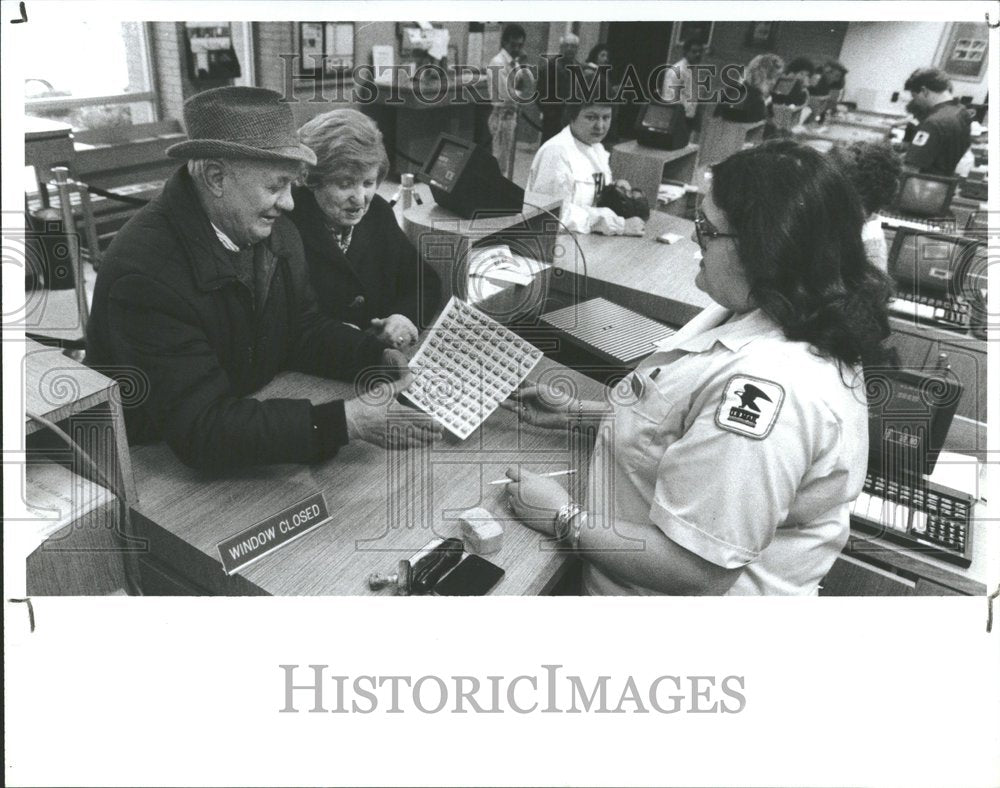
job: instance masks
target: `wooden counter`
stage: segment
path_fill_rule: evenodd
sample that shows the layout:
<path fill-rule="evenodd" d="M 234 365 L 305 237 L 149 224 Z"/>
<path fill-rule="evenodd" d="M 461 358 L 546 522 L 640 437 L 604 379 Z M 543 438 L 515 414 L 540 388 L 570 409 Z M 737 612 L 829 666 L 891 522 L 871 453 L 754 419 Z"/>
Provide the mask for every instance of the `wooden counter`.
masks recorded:
<path fill-rule="evenodd" d="M 550 542 L 508 517 L 502 503 L 502 487 L 487 485 L 513 463 L 528 462 L 535 471 L 578 468 L 583 479 L 591 446 L 571 445 L 568 433 L 524 427 L 513 413 L 500 410 L 464 444 L 446 438 L 430 449 L 391 453 L 365 443 L 347 446 L 333 459 L 314 466 L 287 465 L 255 468 L 207 480 L 180 464 L 165 445 L 133 447 L 132 459 L 142 500 L 133 517 L 137 532 L 148 539 L 152 550 L 143 560 L 143 580 L 148 593 L 283 594 L 369 595 L 365 580 L 370 573 L 392 571 L 398 560 L 413 554 L 433 537 L 456 534 L 455 516 L 468 507 L 485 506 L 505 527 L 504 550 L 490 558 L 508 572 L 493 594 L 538 594 L 550 590 L 566 567 L 565 556 L 550 550 Z M 641 238 L 559 234 L 554 238 L 550 287 L 573 299 L 601 296 L 671 325 L 681 325 L 712 302 L 693 284 L 698 268 L 692 222 L 654 211 Z M 826 593 L 872 593 L 874 578 L 892 574 L 914 593 L 978 593 L 983 586 L 979 570 L 996 537 L 990 521 L 977 522 L 976 557 L 972 570 L 961 570 L 904 550 L 882 539 L 855 535 L 838 567 L 865 572 L 862 587 L 831 576 Z M 217 543 L 317 491 L 323 491 L 334 520 L 248 567 L 242 574 L 229 577 L 222 572 Z M 430 203 L 404 212 L 404 230 L 426 253 L 443 243 L 439 251 L 451 285 L 464 286 L 455 250 L 517 230 L 530 238 L 524 224 L 547 219 L 546 211 L 467 222 Z M 316 402 L 352 394 L 349 385 L 286 373 L 263 390 L 259 397 L 306 397 Z M 557 373 L 573 381 L 584 396 L 599 397 L 602 387 L 595 381 L 544 358 L 531 377 Z M 661 233 L 674 232 L 682 238 L 671 246 L 654 240 Z"/>
<path fill-rule="evenodd" d="M 713 301 L 693 284 L 700 265 L 695 257 L 698 247 L 690 237 L 694 230 L 693 222 L 654 210 L 642 237 L 587 235 L 560 236 L 555 262 L 552 289 L 573 295 L 579 300 L 601 296 L 652 318 L 674 326 L 682 325 Z M 670 245 L 656 241 L 657 236 L 667 232 L 678 234 L 682 239 Z"/>
<path fill-rule="evenodd" d="M 133 447 L 133 462 L 143 502 L 134 510 L 133 523 L 138 533 L 149 540 L 150 553 L 141 558 L 145 593 L 194 594 L 371 595 L 365 580 L 371 572 L 391 572 L 400 559 L 409 557 L 434 537 L 458 535 L 457 514 L 477 505 L 489 509 L 505 529 L 503 549 L 489 558 L 507 571 L 492 593 L 500 595 L 542 594 L 558 580 L 567 558 L 546 539 L 510 517 L 503 503 L 504 487 L 486 482 L 503 476 L 507 467 L 519 463 L 538 471 L 579 468 L 576 478 L 584 479 L 591 445 L 573 445 L 567 433 L 521 425 L 516 414 L 500 409 L 464 443 L 446 437 L 432 447 L 392 453 L 361 441 L 348 446 L 327 462 L 310 466 L 280 465 L 248 469 L 209 479 L 182 465 L 165 444 Z M 216 546 L 220 541 L 317 491 L 324 492 L 332 520 L 232 576 L 224 575 Z M 315 402 L 353 394 L 351 385 L 288 372 L 260 391 L 259 397 L 307 397 Z M 536 381 L 554 375 L 573 380 L 587 396 L 600 396 L 600 385 L 543 359 L 531 375 Z"/>

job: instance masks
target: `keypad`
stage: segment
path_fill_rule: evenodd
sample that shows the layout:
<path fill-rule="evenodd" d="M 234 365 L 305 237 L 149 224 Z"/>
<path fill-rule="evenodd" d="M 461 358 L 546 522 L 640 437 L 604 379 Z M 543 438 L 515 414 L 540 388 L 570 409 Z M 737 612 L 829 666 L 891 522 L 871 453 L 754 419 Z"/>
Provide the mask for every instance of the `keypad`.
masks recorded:
<path fill-rule="evenodd" d="M 863 491 L 852 507 L 852 514 L 857 520 L 882 527 L 887 535 L 897 534 L 913 540 L 914 544 L 929 544 L 965 556 L 968 544 L 970 509 L 968 502 L 924 487 L 915 486 L 893 479 L 887 479 L 876 474 L 867 473 Z"/>

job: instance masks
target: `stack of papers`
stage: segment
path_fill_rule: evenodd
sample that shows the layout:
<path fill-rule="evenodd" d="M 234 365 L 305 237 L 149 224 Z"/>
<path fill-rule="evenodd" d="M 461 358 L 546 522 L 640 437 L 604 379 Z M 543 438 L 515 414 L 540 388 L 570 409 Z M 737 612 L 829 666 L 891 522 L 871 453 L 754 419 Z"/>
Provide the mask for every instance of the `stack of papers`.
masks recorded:
<path fill-rule="evenodd" d="M 470 251 L 468 268 L 470 301 L 476 303 L 504 289 L 503 285 L 499 283 L 527 286 L 531 284 L 535 276 L 550 265 L 512 253 L 507 245 L 498 245 Z"/>
<path fill-rule="evenodd" d="M 659 186 L 657 196 L 657 202 L 670 203 L 682 198 L 687 191 L 685 185 L 679 184 L 664 183 Z"/>
<path fill-rule="evenodd" d="M 931 482 L 966 494 L 978 499 L 986 500 L 985 488 L 982 483 L 981 472 L 984 468 L 975 457 L 954 452 L 946 451 L 941 451 L 936 462 L 934 471 L 928 477 Z"/>

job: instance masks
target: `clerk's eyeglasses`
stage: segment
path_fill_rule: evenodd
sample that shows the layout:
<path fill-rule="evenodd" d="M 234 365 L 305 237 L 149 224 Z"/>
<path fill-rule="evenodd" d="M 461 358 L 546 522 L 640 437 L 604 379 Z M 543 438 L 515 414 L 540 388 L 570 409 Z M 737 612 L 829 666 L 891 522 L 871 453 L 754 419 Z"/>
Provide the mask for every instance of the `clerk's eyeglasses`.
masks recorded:
<path fill-rule="evenodd" d="M 714 239 L 721 238 L 734 238 L 739 237 L 735 234 L 721 232 L 712 224 L 701 210 L 697 210 L 695 215 L 694 222 L 697 240 L 699 247 L 704 251 L 707 247 L 707 242 Z"/>

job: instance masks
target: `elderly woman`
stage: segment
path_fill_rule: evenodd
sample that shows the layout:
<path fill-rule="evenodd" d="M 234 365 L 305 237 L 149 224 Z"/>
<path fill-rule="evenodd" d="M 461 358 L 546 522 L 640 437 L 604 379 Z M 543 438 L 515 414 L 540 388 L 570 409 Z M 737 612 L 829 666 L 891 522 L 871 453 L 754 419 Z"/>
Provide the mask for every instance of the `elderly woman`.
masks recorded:
<path fill-rule="evenodd" d="M 610 130 L 613 107 L 608 103 L 599 103 L 597 94 L 593 100 L 572 102 L 567 105 L 569 122 L 561 131 L 541 146 L 533 159 L 526 189 L 526 196 L 539 195 L 564 199 L 560 219 L 569 231 L 584 233 L 594 232 L 609 235 L 642 235 L 646 225 L 640 216 L 623 217 L 608 207 L 600 207 L 599 203 L 604 187 L 613 184 L 609 160 L 611 155 L 601 143 Z M 627 181 L 619 180 L 616 185 L 631 196 L 633 191 Z"/>
<path fill-rule="evenodd" d="M 305 185 L 292 191 L 295 204 L 291 217 L 301 235 L 311 279 L 321 308 L 334 318 L 374 333 L 388 347 L 402 348 L 417 341 L 419 326 L 430 324 L 440 304 L 440 281 L 431 269 L 419 263 L 417 252 L 399 227 L 390 204 L 375 192 L 388 171 L 388 161 L 380 131 L 372 120 L 354 109 L 339 109 L 320 115 L 306 123 L 299 131 L 300 140 L 316 153 L 317 164 L 309 169 Z"/>
<path fill-rule="evenodd" d="M 590 469 L 601 472 L 591 482 L 586 512 L 555 480 L 516 467 L 509 470 L 509 506 L 528 526 L 564 541 L 584 558 L 584 591 L 596 594 L 813 594 L 847 541 L 850 503 L 861 493 L 867 465 L 867 409 L 862 362 L 879 360 L 888 331 L 888 280 L 867 261 L 861 237 L 863 213 L 858 196 L 838 166 L 813 149 L 782 139 L 739 152 L 713 167 L 711 186 L 696 217 L 694 238 L 701 248 L 701 266 L 694 283 L 716 302 L 641 362 L 615 397 L 602 402 L 576 400 L 543 383 L 518 392 L 522 418 L 533 424 L 561 428 L 587 416 L 604 417 Z"/>
<path fill-rule="evenodd" d="M 781 74 L 784 66 L 783 60 L 775 54 L 762 54 L 753 58 L 746 66 L 743 82 L 747 92 L 737 104 L 721 103 L 716 107 L 715 116 L 734 122 L 747 123 L 762 121 L 767 117 L 767 107 L 770 94 Z"/>

